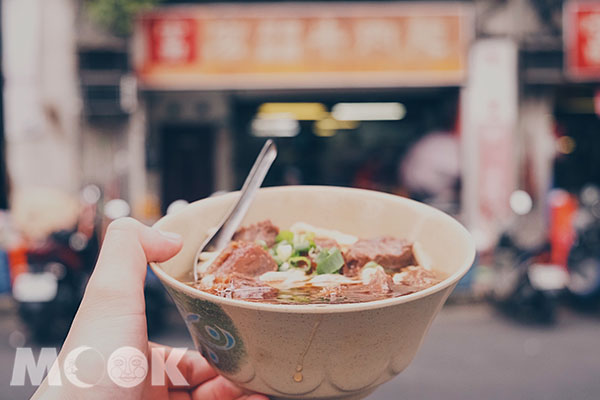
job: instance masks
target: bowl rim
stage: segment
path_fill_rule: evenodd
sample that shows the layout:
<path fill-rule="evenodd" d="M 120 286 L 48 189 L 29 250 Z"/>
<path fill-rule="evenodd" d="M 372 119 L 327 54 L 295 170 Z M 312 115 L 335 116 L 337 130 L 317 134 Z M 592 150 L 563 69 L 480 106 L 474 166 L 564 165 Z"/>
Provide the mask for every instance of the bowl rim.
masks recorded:
<path fill-rule="evenodd" d="M 153 262 L 149 263 L 153 271 L 162 283 L 169 286 L 194 298 L 210 301 L 218 304 L 260 311 L 291 313 L 313 313 L 324 314 L 370 310 L 384 308 L 417 300 L 439 292 L 455 284 L 466 274 L 473 264 L 476 254 L 474 241 L 471 235 L 464 226 L 451 216 L 433 207 L 411 199 L 388 193 L 364 189 L 346 187 L 318 185 L 298 185 L 296 186 L 275 186 L 258 189 L 261 192 L 282 191 L 287 192 L 316 190 L 355 193 L 362 193 L 375 198 L 390 199 L 407 205 L 413 208 L 422 208 L 447 220 L 466 238 L 469 244 L 468 254 L 460 267 L 452 274 L 437 284 L 426 289 L 414 293 L 393 298 L 356 303 L 328 304 L 281 304 L 254 302 L 221 297 L 193 288 L 171 276 L 163 270 L 159 263 Z M 187 207 L 194 206 L 201 202 L 217 202 L 237 196 L 240 191 L 234 191 L 219 196 L 206 198 L 190 203 Z M 164 216 L 152 226 L 159 229 L 170 219 L 173 218 L 176 214 Z"/>

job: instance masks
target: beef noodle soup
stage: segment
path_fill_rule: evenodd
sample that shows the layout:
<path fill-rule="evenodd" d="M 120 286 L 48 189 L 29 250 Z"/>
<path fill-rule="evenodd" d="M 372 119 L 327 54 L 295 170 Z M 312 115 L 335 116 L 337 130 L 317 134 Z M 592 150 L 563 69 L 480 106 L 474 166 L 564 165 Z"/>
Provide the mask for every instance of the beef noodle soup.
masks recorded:
<path fill-rule="evenodd" d="M 227 247 L 219 253 L 204 252 L 200 256 L 200 281 L 188 283 L 196 288 L 218 296 L 249 301 L 288 304 L 321 304 L 365 302 L 401 296 L 422 290 L 440 282 L 440 277 L 432 271 L 430 263 L 418 243 L 388 236 L 365 239 L 335 231 L 314 227 L 304 223 L 296 223 L 288 230 L 281 230 L 268 220 L 239 229 Z"/>

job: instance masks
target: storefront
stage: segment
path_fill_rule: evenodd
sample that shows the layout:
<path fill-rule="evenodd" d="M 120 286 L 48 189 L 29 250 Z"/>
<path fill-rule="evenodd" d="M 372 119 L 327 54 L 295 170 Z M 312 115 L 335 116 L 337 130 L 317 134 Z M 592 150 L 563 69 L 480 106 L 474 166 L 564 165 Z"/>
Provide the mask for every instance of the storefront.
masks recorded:
<path fill-rule="evenodd" d="M 585 186 L 592 185 L 600 187 L 600 124 L 600 58 L 600 5 L 596 2 L 575 2 L 567 4 L 564 11 L 565 59 L 565 70 L 567 82 L 557 88 L 554 112 L 556 122 L 558 141 L 558 155 L 555 165 L 555 185 L 578 195 Z"/>
<path fill-rule="evenodd" d="M 160 192 L 163 211 L 174 199 L 196 200 L 219 190 L 239 188 L 265 137 L 275 137 L 281 152 L 265 184 L 329 184 L 363 187 L 410 195 L 422 199 L 434 197 L 438 204 L 454 212 L 458 211 L 459 188 L 458 141 L 460 90 L 467 76 L 467 52 L 474 34 L 470 7 L 455 3 L 363 3 L 341 4 L 308 3 L 304 4 L 240 4 L 162 8 L 146 14 L 138 21 L 135 39 L 135 65 L 148 126 L 146 138 L 146 172 L 149 191 Z M 411 170 L 425 175 L 412 180 Z"/>

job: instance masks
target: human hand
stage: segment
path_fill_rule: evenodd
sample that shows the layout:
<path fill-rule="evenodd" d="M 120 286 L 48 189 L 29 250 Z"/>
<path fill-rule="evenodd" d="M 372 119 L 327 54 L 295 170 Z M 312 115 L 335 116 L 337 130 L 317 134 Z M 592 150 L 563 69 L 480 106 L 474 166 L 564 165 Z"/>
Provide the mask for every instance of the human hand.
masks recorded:
<path fill-rule="evenodd" d="M 177 254 L 182 246 L 181 236 L 150 228 L 130 218 L 124 218 L 115 221 L 109 226 L 96 267 L 89 281 L 81 304 L 55 365 L 63 366 L 69 353 L 78 348 L 89 349 L 77 356 L 77 378 L 91 385 L 76 385 L 67 379 L 61 379 L 61 386 L 50 386 L 47 378 L 35 393 L 32 399 L 111 399 L 138 400 L 142 399 L 161 400 L 267 400 L 265 396 L 245 393 L 228 380 L 218 375 L 203 357 L 197 351 L 187 351 L 177 364 L 177 369 L 188 384 L 175 386 L 168 376 L 163 385 L 157 385 L 151 382 L 152 372 L 146 369 L 147 374 L 142 382 L 132 387 L 117 385 L 106 373 L 106 362 L 114 351 L 126 347 L 132 347 L 140 351 L 152 366 L 150 351 L 162 346 L 148 343 L 145 312 L 144 285 L 147 263 L 165 261 Z M 164 347 L 164 355 L 166 360 L 172 349 Z"/>

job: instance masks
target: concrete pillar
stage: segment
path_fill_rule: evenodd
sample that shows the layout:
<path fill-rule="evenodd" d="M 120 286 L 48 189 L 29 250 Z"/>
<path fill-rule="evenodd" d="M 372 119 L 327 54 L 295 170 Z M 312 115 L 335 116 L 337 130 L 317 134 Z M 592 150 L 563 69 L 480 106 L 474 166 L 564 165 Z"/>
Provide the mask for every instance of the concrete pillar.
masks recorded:
<path fill-rule="evenodd" d="M 16 191 L 32 186 L 49 186 L 69 192 L 78 190 L 80 183 L 79 162 L 77 156 L 77 144 L 79 133 L 80 98 L 78 94 L 75 33 L 75 0 L 2 0 L 2 30 L 5 87 L 4 91 L 6 148 L 7 167 L 12 189 Z"/>
<path fill-rule="evenodd" d="M 214 98 L 212 102 L 214 122 L 217 127 L 215 146 L 214 175 L 215 191 L 230 191 L 240 189 L 235 187 L 233 165 L 233 144 L 234 142 L 231 111 L 231 105 L 229 99 L 225 94 Z"/>
<path fill-rule="evenodd" d="M 140 208 L 143 208 L 146 201 L 147 189 L 146 158 L 145 154 L 146 150 L 146 108 L 144 104 L 139 105 L 141 106 L 136 106 L 130 115 L 129 124 L 127 132 L 128 150 L 128 179 L 129 183 L 128 188 L 128 197 L 134 211 L 134 215 L 139 213 Z"/>
<path fill-rule="evenodd" d="M 484 39 L 476 42 L 471 48 L 469 60 L 469 79 L 461 94 L 461 130 L 463 174 L 462 179 L 462 192 L 463 220 L 472 233 L 479 250 L 485 251 L 493 247 L 499 235 L 506 227 L 512 215 L 509 205 L 509 197 L 516 187 L 517 162 L 518 158 L 515 149 L 518 115 L 517 48 L 515 43 L 508 39 Z"/>

